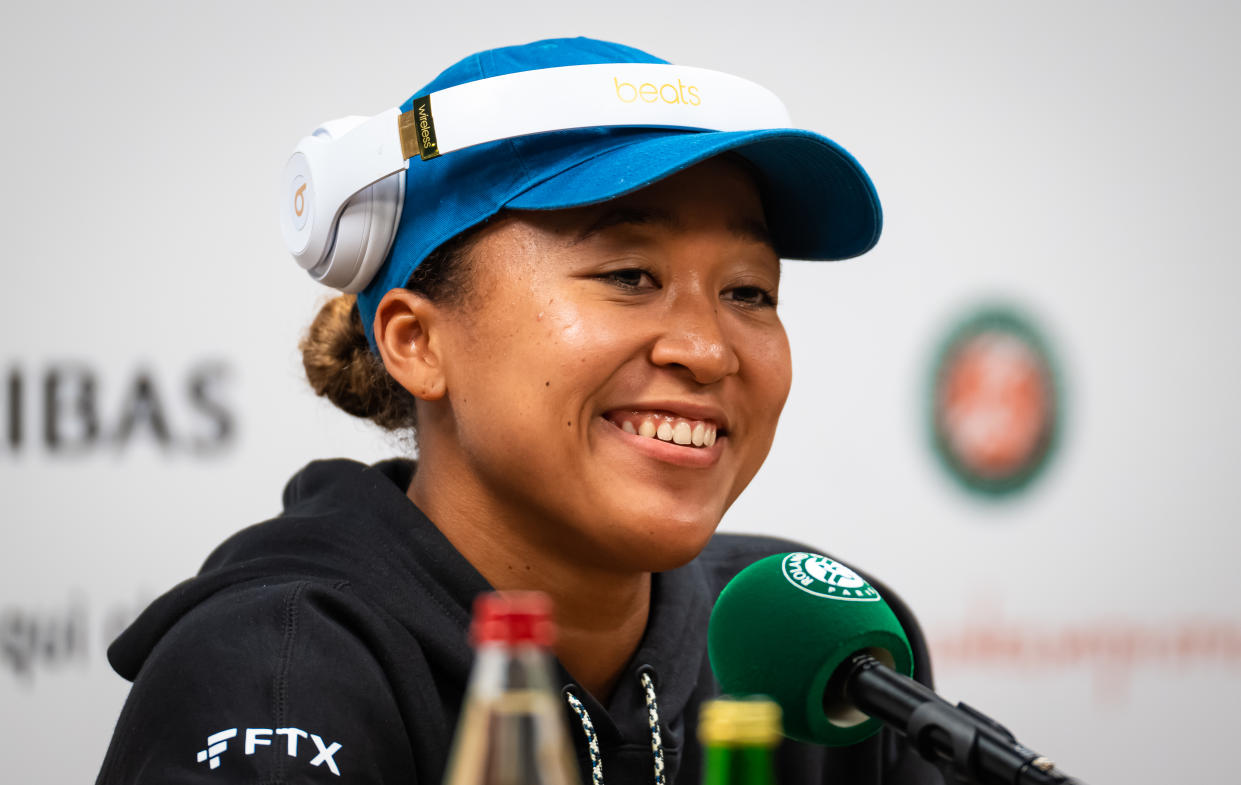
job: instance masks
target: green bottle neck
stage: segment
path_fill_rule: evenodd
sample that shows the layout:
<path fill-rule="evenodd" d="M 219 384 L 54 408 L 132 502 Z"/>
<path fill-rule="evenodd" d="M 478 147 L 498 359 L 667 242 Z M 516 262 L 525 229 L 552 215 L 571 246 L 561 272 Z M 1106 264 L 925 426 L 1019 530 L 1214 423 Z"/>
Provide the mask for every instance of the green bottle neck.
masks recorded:
<path fill-rule="evenodd" d="M 712 746 L 705 747 L 705 774 L 702 785 L 775 785 L 773 749 L 765 746 Z"/>

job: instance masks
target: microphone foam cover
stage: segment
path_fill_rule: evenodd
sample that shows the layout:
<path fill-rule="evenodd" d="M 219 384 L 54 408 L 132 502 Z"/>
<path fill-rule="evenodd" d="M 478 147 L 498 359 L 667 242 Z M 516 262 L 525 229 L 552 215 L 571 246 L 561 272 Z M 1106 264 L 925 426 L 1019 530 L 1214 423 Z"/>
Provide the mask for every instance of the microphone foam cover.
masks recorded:
<path fill-rule="evenodd" d="M 855 652 L 866 650 L 901 674 L 912 675 L 912 655 L 908 640 L 895 616 L 874 588 L 845 566 L 819 554 L 796 552 L 769 556 L 745 568 L 723 589 L 710 617 L 707 648 L 713 671 L 725 695 L 763 694 L 773 698 L 783 709 L 785 735 L 801 741 L 828 746 L 844 746 L 862 741 L 879 730 L 879 721 L 854 712 L 829 712 L 824 703 L 825 690 L 834 671 Z"/>

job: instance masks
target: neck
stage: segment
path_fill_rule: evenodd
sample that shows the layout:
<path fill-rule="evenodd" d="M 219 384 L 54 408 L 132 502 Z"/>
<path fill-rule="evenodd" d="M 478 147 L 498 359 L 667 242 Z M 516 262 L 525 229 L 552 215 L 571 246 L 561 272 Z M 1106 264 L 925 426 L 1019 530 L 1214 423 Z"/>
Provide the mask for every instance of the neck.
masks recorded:
<path fill-rule="evenodd" d="M 546 593 L 553 599 L 557 631 L 556 656 L 575 680 L 601 702 L 606 701 L 642 639 L 650 609 L 651 573 L 615 571 L 582 557 L 564 542 L 563 532 L 552 530 L 544 521 L 532 520 L 500 505 L 476 489 L 459 487 L 429 462 L 421 461 L 406 494 L 496 590 L 534 590 Z"/>

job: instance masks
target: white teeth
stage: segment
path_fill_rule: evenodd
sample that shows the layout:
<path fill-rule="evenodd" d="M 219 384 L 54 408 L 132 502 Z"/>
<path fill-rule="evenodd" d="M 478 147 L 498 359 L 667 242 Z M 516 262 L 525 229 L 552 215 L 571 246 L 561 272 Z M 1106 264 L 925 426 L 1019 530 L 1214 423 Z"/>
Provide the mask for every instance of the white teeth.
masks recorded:
<path fill-rule="evenodd" d="M 673 429 L 672 436 L 672 440 L 679 445 L 687 445 L 691 443 L 691 427 L 686 421 L 679 421 Z"/>
<path fill-rule="evenodd" d="M 712 422 L 696 421 L 657 413 L 646 415 L 634 411 L 630 417 L 619 418 L 619 427 L 626 433 L 647 438 L 657 438 L 662 441 L 684 446 L 709 447 L 716 442 L 718 427 Z"/>

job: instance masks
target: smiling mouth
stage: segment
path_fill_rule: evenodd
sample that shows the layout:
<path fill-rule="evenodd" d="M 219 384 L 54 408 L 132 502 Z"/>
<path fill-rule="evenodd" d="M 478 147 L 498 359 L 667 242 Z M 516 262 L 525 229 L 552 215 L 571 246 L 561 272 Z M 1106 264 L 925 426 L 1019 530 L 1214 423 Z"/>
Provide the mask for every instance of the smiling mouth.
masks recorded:
<path fill-rule="evenodd" d="M 694 420 L 663 412 L 613 411 L 605 414 L 604 418 L 628 434 L 662 441 L 692 448 L 702 448 L 711 447 L 719 436 L 727 435 L 725 431 L 712 421 Z"/>

